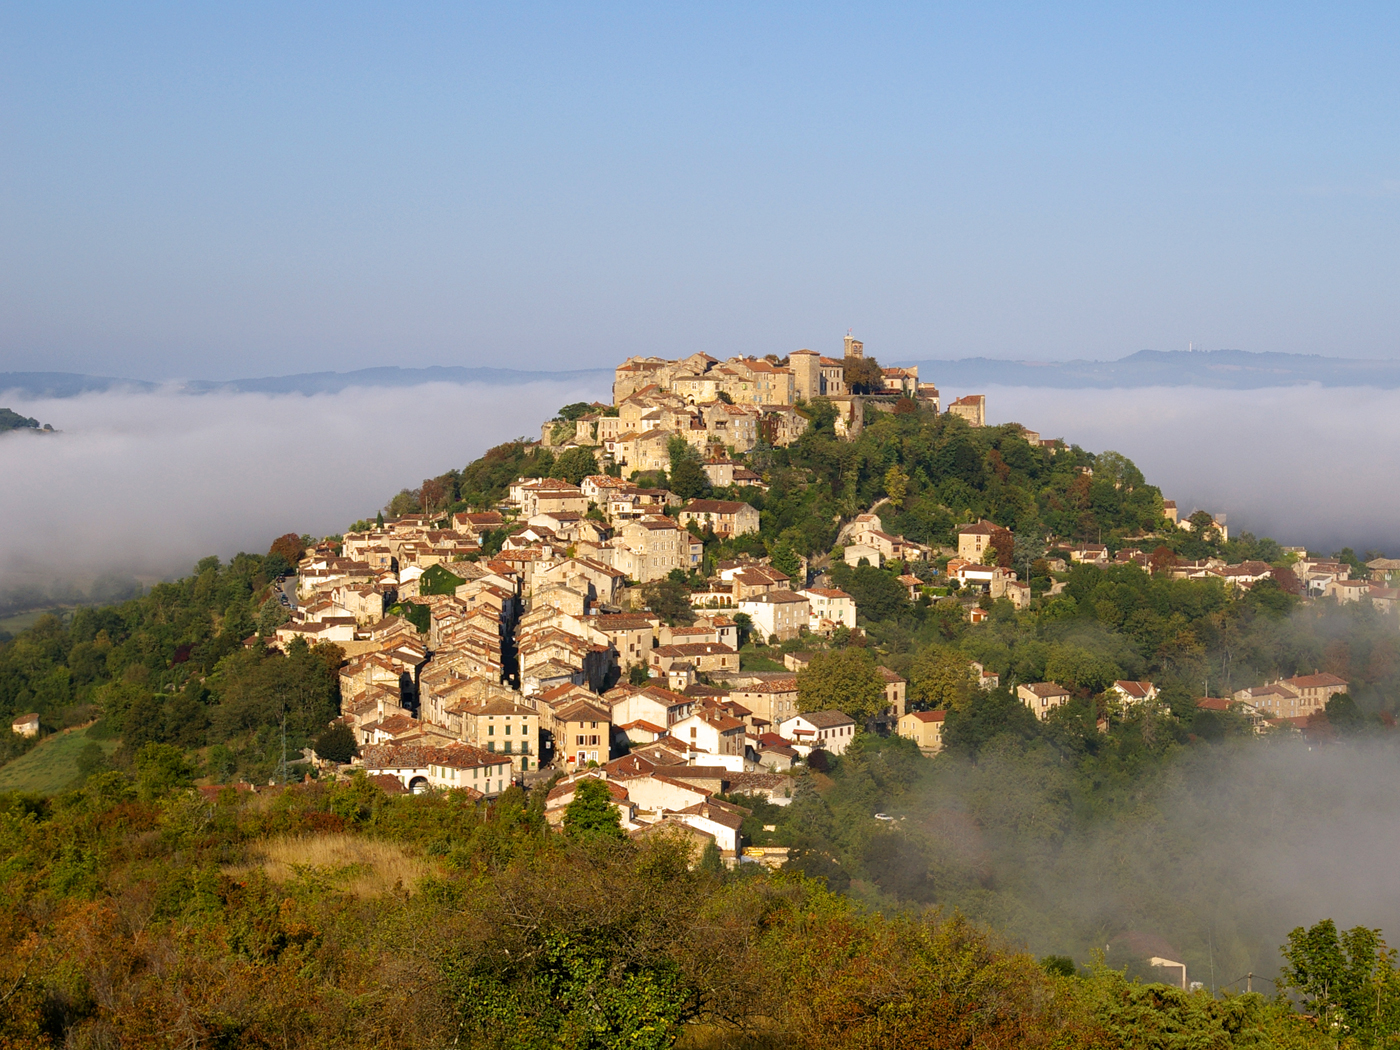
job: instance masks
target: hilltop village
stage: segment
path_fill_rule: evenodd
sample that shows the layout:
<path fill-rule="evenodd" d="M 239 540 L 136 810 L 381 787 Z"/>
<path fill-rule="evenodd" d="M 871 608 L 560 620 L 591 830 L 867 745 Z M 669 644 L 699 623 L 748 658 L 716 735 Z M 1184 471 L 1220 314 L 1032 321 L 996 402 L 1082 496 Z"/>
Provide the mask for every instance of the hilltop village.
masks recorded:
<path fill-rule="evenodd" d="M 860 732 L 899 734 L 930 756 L 940 751 L 946 710 L 911 704 L 906 678 L 882 665 L 883 702 L 853 714 L 839 703 L 817 706 L 813 663 L 860 634 L 863 615 L 855 596 L 833 581 L 844 570 L 887 569 L 910 601 L 948 603 L 972 624 L 984 623 L 1001 602 L 1018 611 L 1057 596 L 1073 564 L 1130 565 L 1175 578 L 1216 579 L 1243 591 L 1281 572 L 1268 562 L 1165 558 L 1145 531 L 1138 546 L 1035 537 L 1036 568 L 1022 562 L 1013 530 L 982 518 L 956 525 L 955 546 L 920 543 L 885 527 L 898 478 L 885 485 L 893 494 L 840 516 L 835 547 L 806 557 L 758 544 L 734 554 L 733 547 L 760 530 L 759 497 L 768 489 L 764 451 L 790 446 L 822 417 L 840 439 L 854 440 L 877 412 L 953 417 L 969 428 L 986 427 L 986 398 L 973 394 L 942 408 L 938 390 L 913 369 L 880 368 L 849 335 L 841 359 L 801 350 L 782 358 L 630 358 L 616 368 L 612 405 L 576 405 L 543 425 L 538 446 L 577 475 L 518 477 L 497 505 L 446 513 L 417 511 L 364 526 L 307 550 L 296 567 L 294 612 L 265 640 L 276 647 L 330 642 L 342 649 L 340 724 L 352 731 L 357 752 L 351 763 L 391 793 L 457 789 L 492 799 L 512 785 L 553 779 L 545 819 L 558 826 L 583 780 L 601 780 L 626 832 L 641 836 L 674 829 L 734 862 L 742 855 L 745 810 L 720 796 L 743 795 L 785 806 L 793 797 L 792 769 L 844 751 Z M 1338 675 L 1316 672 L 1200 699 L 1202 709 L 1233 712 L 1261 732 L 1297 729 L 1349 685 Z M 1398 593 L 1382 581 L 1400 565 L 1375 565 L 1371 580 L 1351 579 L 1351 565 L 1291 550 L 1288 588 L 1302 596 L 1394 608 Z M 1008 682 L 1035 718 L 1044 720 L 1075 694 L 1067 682 Z M 1180 521 L 1174 503 L 1157 499 L 1158 527 L 1229 537 L 1225 520 L 1200 511 Z M 1158 701 L 1153 681 L 1114 681 L 1103 693 L 1102 715 Z M 961 673 L 972 688 L 996 688 L 999 675 L 970 660 Z M 1025 443 L 1055 456 L 1065 444 L 1014 426 Z M 780 666 L 740 654 L 755 639 L 782 654 Z M 782 864 L 785 848 L 750 851 L 762 863 Z M 1031 573 L 1043 574 L 1047 586 L 1033 590 Z M 718 542 L 734 556 L 709 557 Z"/>

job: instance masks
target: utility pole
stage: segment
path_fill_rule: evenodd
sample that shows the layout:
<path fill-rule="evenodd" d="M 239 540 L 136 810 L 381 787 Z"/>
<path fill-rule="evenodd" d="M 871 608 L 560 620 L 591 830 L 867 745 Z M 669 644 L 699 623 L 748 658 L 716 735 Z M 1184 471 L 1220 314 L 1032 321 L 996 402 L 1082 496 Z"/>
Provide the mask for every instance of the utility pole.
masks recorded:
<path fill-rule="evenodd" d="M 1252 993 L 1252 983 L 1253 973 L 1249 972 L 1247 975 L 1247 993 Z"/>

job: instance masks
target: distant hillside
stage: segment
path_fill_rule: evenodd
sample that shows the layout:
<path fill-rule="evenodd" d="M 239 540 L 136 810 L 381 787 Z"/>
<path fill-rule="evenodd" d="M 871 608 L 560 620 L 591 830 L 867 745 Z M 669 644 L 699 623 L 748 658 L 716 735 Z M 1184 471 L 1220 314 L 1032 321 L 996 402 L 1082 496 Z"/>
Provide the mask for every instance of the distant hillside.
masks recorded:
<path fill-rule="evenodd" d="M 223 381 L 192 380 L 178 385 L 186 393 L 240 392 L 317 394 L 338 392 L 351 387 L 403 387 L 431 383 L 514 385 L 531 382 L 564 382 L 612 377 L 612 369 L 593 369 L 547 372 L 485 367 L 478 368 L 433 366 L 422 368 L 377 367 L 343 373 L 323 372 Z M 123 388 L 149 392 L 159 389 L 160 384 L 142 380 L 63 373 L 33 372 L 0 372 L 0 391 L 10 391 L 29 398 L 62 398 Z"/>
<path fill-rule="evenodd" d="M 7 408 L 0 408 L 0 433 L 17 429 L 39 429 L 40 425 L 37 420 L 29 417 L 22 416 Z"/>
<path fill-rule="evenodd" d="M 1252 389 L 1315 383 L 1325 387 L 1361 386 L 1391 389 L 1400 388 L 1400 361 L 1348 359 L 1309 355 L 1231 350 L 1191 352 L 1143 350 L 1116 361 L 1033 362 L 975 358 L 942 361 L 936 360 L 902 361 L 903 366 L 918 365 L 921 378 L 945 387 L 1024 386 L 1057 388 L 1198 387 Z"/>
<path fill-rule="evenodd" d="M 941 386 L 961 388 L 1000 385 L 1075 389 L 1164 386 L 1251 389 L 1315 383 L 1327 387 L 1359 386 L 1400 389 L 1400 361 L 1351 359 L 1308 355 L 1230 350 L 1202 352 L 1143 350 L 1116 361 L 1033 362 L 978 358 L 954 360 L 905 360 L 898 365 L 917 365 L 923 378 Z M 376 367 L 341 373 L 332 371 L 220 381 L 192 380 L 178 385 L 186 393 L 240 392 L 317 394 L 338 392 L 353 387 L 404 387 L 430 383 L 513 385 L 532 382 L 601 381 L 612 376 L 612 369 L 600 368 L 550 372 L 488 367 L 437 366 L 422 368 Z M 31 398 L 62 398 L 122 388 L 151 392 L 161 385 L 145 380 L 46 372 L 0 372 L 0 390 Z"/>

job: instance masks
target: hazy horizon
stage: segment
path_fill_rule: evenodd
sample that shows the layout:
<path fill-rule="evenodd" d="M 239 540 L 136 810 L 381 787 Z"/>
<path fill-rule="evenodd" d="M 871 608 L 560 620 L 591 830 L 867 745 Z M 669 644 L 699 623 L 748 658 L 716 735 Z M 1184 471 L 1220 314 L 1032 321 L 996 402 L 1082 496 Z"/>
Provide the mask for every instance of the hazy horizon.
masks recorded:
<path fill-rule="evenodd" d="M 7 401 L 11 408 L 59 428 L 60 435 L 0 434 L 0 516 L 10 524 L 0 537 L 0 591 L 45 580 L 89 579 L 109 571 L 159 577 L 182 576 L 201 556 L 265 550 L 274 537 L 288 531 L 333 534 L 384 506 L 395 492 L 475 459 L 488 448 L 516 437 L 538 438 L 540 424 L 565 402 L 609 398 L 608 381 L 594 383 L 440 384 L 388 388 L 354 387 L 333 394 L 183 393 L 171 386 L 152 392 L 117 390 L 60 399 Z M 1074 391 L 987 387 L 989 423 L 1016 422 L 1098 453 L 1111 449 L 1130 457 L 1186 513 L 1198 507 L 1226 514 L 1233 534 L 1246 531 L 1329 552 L 1346 545 L 1400 555 L 1400 490 L 1373 483 L 1374 463 L 1400 460 L 1400 390 L 1294 387 L 1247 391 L 1170 388 Z M 945 400 L 971 391 L 949 388 Z M 384 425 L 384 420 L 431 421 Z"/>

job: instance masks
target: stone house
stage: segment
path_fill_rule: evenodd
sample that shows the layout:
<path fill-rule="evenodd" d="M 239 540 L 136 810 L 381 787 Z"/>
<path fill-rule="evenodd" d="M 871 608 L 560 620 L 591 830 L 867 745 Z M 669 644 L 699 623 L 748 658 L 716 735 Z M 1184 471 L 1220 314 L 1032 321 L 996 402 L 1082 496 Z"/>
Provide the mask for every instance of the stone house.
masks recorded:
<path fill-rule="evenodd" d="M 719 500 L 694 500 L 678 511 L 678 519 L 682 525 L 696 524 L 700 529 L 710 527 L 718 538 L 727 539 L 759 531 L 759 512 L 747 503 Z"/>
<path fill-rule="evenodd" d="M 1041 683 L 1025 684 L 1017 686 L 1017 696 L 1039 719 L 1044 720 L 1053 710 L 1066 703 L 1071 699 L 1071 692 L 1056 683 Z"/>
<path fill-rule="evenodd" d="M 681 644 L 663 645 L 652 650 L 650 656 L 650 667 L 653 674 L 666 674 L 677 664 L 687 664 L 699 672 L 706 673 L 713 671 L 738 671 L 739 655 L 733 648 L 718 643 L 698 642 Z"/>
<path fill-rule="evenodd" d="M 737 603 L 737 608 L 750 617 L 756 631 L 761 632 L 761 638 L 770 639 L 776 636 L 779 641 L 786 641 L 798 637 L 810 622 L 810 605 L 807 598 L 801 594 L 790 591 L 775 591 L 751 597 Z"/>

